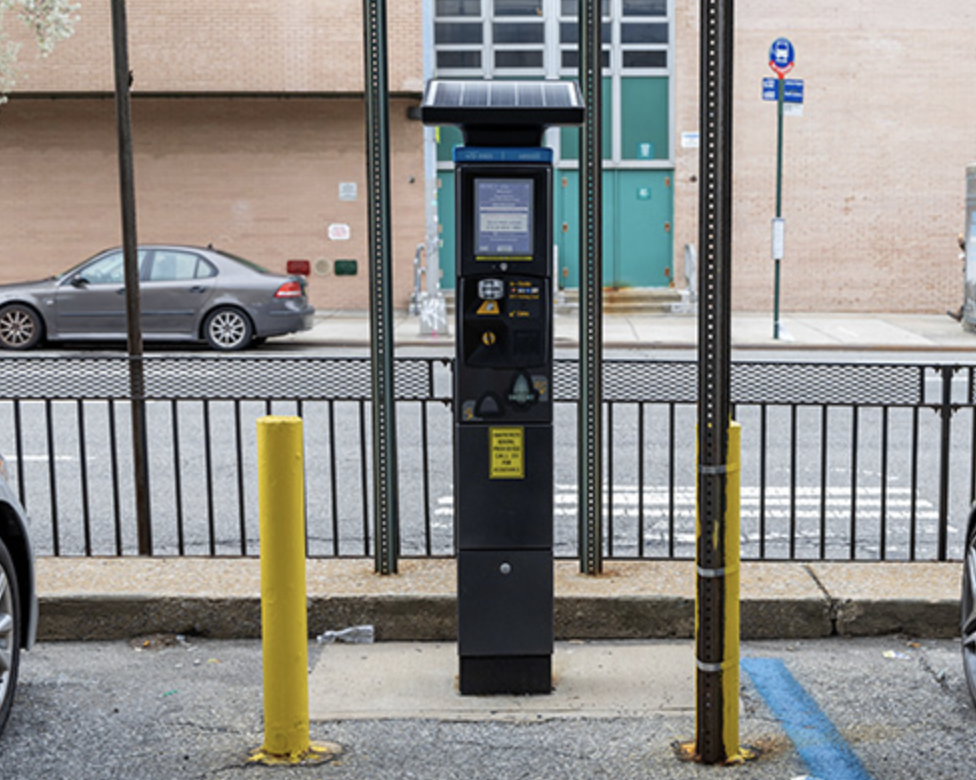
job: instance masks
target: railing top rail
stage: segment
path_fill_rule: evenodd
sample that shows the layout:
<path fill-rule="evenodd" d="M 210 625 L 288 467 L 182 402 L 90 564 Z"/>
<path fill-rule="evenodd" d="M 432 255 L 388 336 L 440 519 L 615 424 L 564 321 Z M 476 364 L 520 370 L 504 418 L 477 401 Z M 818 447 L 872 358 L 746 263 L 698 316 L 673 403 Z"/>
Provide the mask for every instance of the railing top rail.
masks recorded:
<path fill-rule="evenodd" d="M 371 397 L 369 357 L 354 357 L 221 355 L 192 356 L 144 355 L 147 399 L 265 400 L 270 399 L 366 401 Z M 732 367 L 732 401 L 737 404 L 871 405 L 913 406 L 939 403 L 938 393 L 926 390 L 926 382 L 947 373 L 967 381 L 966 404 L 976 404 L 975 365 L 927 363 L 816 362 L 736 360 Z M 63 399 L 129 399 L 128 356 L 9 356 L 0 357 L 0 398 L 28 400 Z M 696 403 L 697 399 L 697 362 L 690 360 L 654 360 L 608 359 L 604 365 L 604 399 L 609 402 Z M 452 393 L 452 360 L 444 357 L 404 357 L 396 359 L 396 397 L 400 400 L 429 400 L 450 402 Z M 578 359 L 562 358 L 555 360 L 553 388 L 556 401 L 575 401 L 578 397 Z"/>

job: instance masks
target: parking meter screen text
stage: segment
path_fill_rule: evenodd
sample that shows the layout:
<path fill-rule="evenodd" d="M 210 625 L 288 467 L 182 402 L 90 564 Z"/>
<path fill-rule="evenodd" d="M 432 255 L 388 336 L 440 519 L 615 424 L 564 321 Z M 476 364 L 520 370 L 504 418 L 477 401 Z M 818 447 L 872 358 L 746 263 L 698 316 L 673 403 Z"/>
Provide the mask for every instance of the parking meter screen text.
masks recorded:
<path fill-rule="evenodd" d="M 533 227 L 532 212 L 534 183 L 532 179 L 510 179 L 484 178 L 475 181 L 475 256 L 477 260 L 493 260 L 502 259 L 531 261 L 533 252 Z"/>

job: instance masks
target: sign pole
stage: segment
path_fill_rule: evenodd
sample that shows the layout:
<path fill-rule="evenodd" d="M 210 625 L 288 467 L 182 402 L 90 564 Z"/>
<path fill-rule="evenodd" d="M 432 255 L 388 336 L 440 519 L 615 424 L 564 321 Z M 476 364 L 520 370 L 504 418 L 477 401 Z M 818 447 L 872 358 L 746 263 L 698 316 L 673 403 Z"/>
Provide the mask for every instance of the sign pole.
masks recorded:
<path fill-rule="evenodd" d="M 795 67 L 795 49 L 789 40 L 781 37 L 776 39 L 770 47 L 768 61 L 770 67 L 778 77 L 776 93 L 777 111 L 777 152 L 776 175 L 776 211 L 773 223 L 774 294 L 773 335 L 774 341 L 780 338 L 780 267 L 783 254 L 782 185 L 783 151 L 783 122 L 786 85 L 785 76 Z"/>
<path fill-rule="evenodd" d="M 777 152 L 776 175 L 776 201 L 775 216 L 777 220 L 782 219 L 782 182 L 783 160 L 783 133 L 785 86 L 784 76 L 780 75 L 777 82 Z M 774 259 L 775 268 L 774 273 L 774 329 L 773 336 L 776 341 L 780 336 L 780 271 L 781 259 L 777 255 Z"/>
<path fill-rule="evenodd" d="M 375 529 L 375 573 L 383 575 L 397 574 L 400 548 L 399 537 L 399 497 L 396 434 L 397 430 L 394 379 L 394 337 L 392 287 L 392 265 L 389 92 L 387 46 L 387 17 L 385 0 L 363 0 L 364 33 L 367 170 L 369 189 L 369 209 L 371 368 L 374 521 Z"/>

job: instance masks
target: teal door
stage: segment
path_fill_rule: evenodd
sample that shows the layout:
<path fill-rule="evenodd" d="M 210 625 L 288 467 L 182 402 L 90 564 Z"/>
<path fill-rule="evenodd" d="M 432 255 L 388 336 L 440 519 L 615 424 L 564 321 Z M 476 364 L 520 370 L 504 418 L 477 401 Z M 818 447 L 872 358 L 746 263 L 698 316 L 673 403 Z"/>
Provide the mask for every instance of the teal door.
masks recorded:
<path fill-rule="evenodd" d="M 603 284 L 607 287 L 667 287 L 671 283 L 673 203 L 671 184 L 673 172 L 657 170 L 615 170 L 604 172 L 603 249 Z M 579 186 L 578 171 L 557 171 L 555 193 L 555 231 L 561 286 L 571 288 L 579 287 L 580 252 L 579 247 Z"/>

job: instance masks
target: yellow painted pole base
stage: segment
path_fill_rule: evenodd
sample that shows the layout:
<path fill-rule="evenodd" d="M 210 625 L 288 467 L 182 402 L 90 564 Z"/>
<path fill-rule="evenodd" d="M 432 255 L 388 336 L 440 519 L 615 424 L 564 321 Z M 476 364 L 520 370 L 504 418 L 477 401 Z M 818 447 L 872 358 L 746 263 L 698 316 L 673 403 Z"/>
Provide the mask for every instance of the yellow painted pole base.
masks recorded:
<path fill-rule="evenodd" d="M 756 759 L 760 756 L 760 751 L 756 748 L 750 746 L 742 745 L 736 754 L 729 757 L 719 765 L 724 766 L 735 766 Z M 700 759 L 696 749 L 696 744 L 694 740 L 686 742 L 676 742 L 672 744 L 676 757 L 680 760 L 686 762 L 698 762 Z"/>
<path fill-rule="evenodd" d="M 253 750 L 248 759 L 248 763 L 257 763 L 268 766 L 295 765 L 302 765 L 307 766 L 316 765 L 333 761 L 341 755 L 343 751 L 341 746 L 335 743 L 318 743 L 312 742 L 307 749 L 297 754 L 281 755 L 269 753 L 263 747 Z"/>

